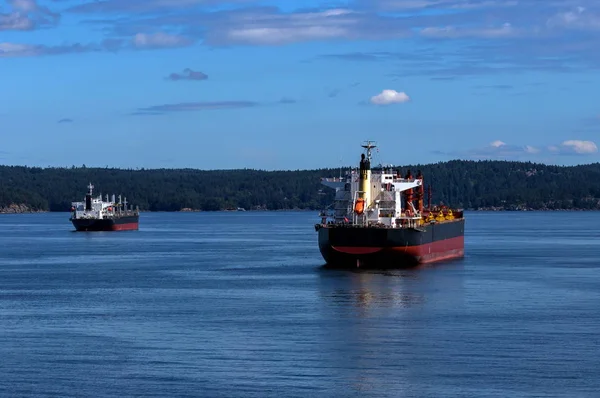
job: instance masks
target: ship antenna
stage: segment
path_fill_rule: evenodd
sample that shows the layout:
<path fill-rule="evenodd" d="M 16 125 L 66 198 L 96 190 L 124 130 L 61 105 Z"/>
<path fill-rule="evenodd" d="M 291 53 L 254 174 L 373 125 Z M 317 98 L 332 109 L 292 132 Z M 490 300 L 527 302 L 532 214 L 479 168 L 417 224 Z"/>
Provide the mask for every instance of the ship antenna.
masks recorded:
<path fill-rule="evenodd" d="M 375 142 L 370 140 L 367 140 L 365 144 L 361 145 L 361 146 L 367 150 L 366 156 L 370 163 L 372 157 L 371 152 L 372 149 L 377 147 L 375 144 Z"/>

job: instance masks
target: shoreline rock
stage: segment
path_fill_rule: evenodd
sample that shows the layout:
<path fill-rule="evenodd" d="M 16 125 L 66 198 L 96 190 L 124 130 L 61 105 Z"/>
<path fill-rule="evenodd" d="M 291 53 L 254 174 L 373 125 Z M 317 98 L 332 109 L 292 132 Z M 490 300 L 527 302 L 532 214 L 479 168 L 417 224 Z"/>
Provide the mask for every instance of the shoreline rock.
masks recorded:
<path fill-rule="evenodd" d="M 24 214 L 41 213 L 45 213 L 48 211 L 42 210 L 34 209 L 24 204 L 14 204 L 14 203 L 7 206 L 0 206 L 0 214 Z"/>

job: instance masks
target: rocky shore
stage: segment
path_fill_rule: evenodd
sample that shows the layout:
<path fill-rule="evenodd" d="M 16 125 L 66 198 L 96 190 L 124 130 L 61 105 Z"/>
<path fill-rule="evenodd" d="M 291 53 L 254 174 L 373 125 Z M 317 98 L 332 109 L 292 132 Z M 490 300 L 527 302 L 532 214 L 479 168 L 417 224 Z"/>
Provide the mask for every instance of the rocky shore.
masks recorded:
<path fill-rule="evenodd" d="M 46 211 L 35 209 L 32 208 L 24 204 L 11 204 L 7 206 L 0 206 L 0 214 L 16 214 L 37 213 L 45 213 Z"/>

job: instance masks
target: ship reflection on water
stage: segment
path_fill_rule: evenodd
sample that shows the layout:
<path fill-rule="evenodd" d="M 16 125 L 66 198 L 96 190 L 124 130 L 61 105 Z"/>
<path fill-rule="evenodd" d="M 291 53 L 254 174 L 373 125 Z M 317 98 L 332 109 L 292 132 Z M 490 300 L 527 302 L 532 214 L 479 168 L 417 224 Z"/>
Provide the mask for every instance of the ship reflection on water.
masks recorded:
<path fill-rule="evenodd" d="M 320 287 L 321 315 L 328 319 L 336 319 L 326 331 L 323 343 L 328 346 L 327 352 L 336 353 L 327 359 L 335 369 L 345 369 L 340 376 L 346 388 L 346 396 L 403 396 L 407 393 L 405 386 L 418 385 L 420 377 L 415 368 L 422 367 L 432 352 L 431 331 L 438 329 L 441 317 L 464 305 L 464 270 L 461 264 L 453 263 L 438 267 L 429 267 L 407 270 L 342 270 L 323 267 L 319 271 Z"/>
<path fill-rule="evenodd" d="M 321 267 L 321 275 L 324 281 L 332 279 L 336 281 L 329 292 L 322 292 L 330 303 L 343 306 L 350 304 L 358 308 L 410 308 L 425 304 L 428 292 L 437 296 L 441 288 L 445 293 L 450 295 L 458 289 L 462 292 L 462 265 L 460 261 L 450 261 L 442 265 L 419 266 L 407 269 L 399 269 L 381 268 L 377 269 L 343 268 L 333 267 L 326 264 Z M 462 298 L 462 294 L 456 297 Z"/>
<path fill-rule="evenodd" d="M 403 291 L 401 286 L 402 282 L 398 285 L 390 283 L 382 283 L 382 277 L 390 279 L 390 282 L 395 281 L 397 282 L 403 278 L 416 278 L 408 272 L 392 271 L 387 272 L 379 271 L 369 271 L 363 272 L 350 273 L 349 280 L 350 285 L 345 288 L 340 287 L 331 292 L 329 299 L 334 303 L 342 305 L 347 304 L 351 304 L 358 308 L 367 309 L 371 307 L 399 307 L 406 308 L 415 306 L 423 303 L 425 299 L 424 295 L 420 293 L 407 291 Z"/>

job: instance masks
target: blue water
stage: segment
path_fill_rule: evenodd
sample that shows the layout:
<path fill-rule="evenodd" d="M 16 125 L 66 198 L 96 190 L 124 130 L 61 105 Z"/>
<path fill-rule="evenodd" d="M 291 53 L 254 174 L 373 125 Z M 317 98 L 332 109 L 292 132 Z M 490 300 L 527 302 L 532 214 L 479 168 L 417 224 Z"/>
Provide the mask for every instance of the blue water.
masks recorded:
<path fill-rule="evenodd" d="M 466 259 L 415 270 L 375 272 L 323 269 L 313 225 L 318 219 L 316 212 L 277 213 L 237 212 L 231 213 L 143 213 L 139 232 L 73 233 L 67 214 L 0 215 L 0 397 L 534 397 L 599 397 L 600 391 L 600 213 L 467 213 Z"/>

